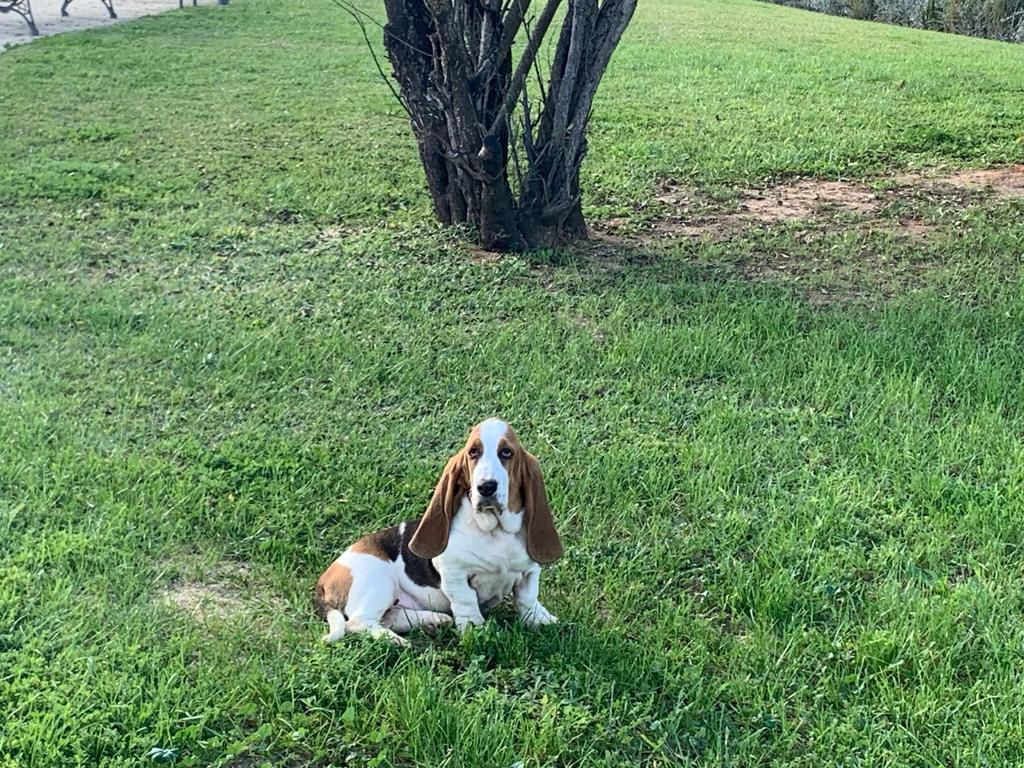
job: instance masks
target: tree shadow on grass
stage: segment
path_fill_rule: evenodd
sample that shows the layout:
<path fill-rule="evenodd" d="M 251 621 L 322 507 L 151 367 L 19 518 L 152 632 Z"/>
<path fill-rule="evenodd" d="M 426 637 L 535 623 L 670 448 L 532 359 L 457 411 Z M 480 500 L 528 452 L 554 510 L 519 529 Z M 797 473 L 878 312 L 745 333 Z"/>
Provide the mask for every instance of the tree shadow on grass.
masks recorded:
<path fill-rule="evenodd" d="M 815 308 L 856 305 L 875 306 L 924 290 L 971 300 L 993 280 L 1010 281 L 1020 272 L 1015 250 L 1003 241 L 1014 219 L 1007 207 L 1011 202 L 994 195 L 969 205 L 960 201 L 952 203 L 953 215 L 939 215 L 932 197 L 918 198 L 902 190 L 890 200 L 857 185 L 858 194 L 872 198 L 873 209 L 840 206 L 837 212 L 823 203 L 820 181 L 807 202 L 791 216 L 758 216 L 756 209 L 738 213 L 715 207 L 711 216 L 671 208 L 652 222 L 597 222 L 590 239 L 556 251 L 537 251 L 524 256 L 550 286 L 564 288 L 568 272 L 597 288 L 643 283 L 731 284 L 734 288 L 762 295 L 786 293 Z M 760 201 L 781 205 L 774 192 Z M 1024 176 L 1014 175 L 1015 194 Z M 979 263 L 979 250 L 987 255 Z"/>

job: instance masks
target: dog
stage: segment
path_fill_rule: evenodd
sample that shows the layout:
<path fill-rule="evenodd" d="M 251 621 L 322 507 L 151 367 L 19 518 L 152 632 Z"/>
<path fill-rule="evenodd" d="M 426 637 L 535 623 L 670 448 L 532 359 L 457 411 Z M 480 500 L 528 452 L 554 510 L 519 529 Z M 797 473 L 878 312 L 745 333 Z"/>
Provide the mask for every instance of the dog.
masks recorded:
<path fill-rule="evenodd" d="M 523 449 L 509 424 L 494 417 L 473 427 L 463 448 L 448 460 L 423 517 L 364 536 L 353 544 L 319 577 L 315 593 L 316 613 L 329 624 L 324 641 L 333 644 L 348 632 L 363 632 L 404 645 L 408 644 L 401 634 L 418 627 L 430 632 L 453 622 L 458 632 L 484 622 L 484 613 L 512 593 L 521 621 L 532 627 L 556 623 L 558 619 L 538 601 L 541 565 L 555 561 L 563 554 L 537 459 Z"/>

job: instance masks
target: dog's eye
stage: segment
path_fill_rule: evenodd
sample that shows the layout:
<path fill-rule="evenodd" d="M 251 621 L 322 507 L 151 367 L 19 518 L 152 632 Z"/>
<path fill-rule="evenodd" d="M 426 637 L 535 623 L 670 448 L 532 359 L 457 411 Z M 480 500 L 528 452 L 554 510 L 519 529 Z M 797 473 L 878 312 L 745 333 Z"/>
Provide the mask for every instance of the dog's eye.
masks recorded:
<path fill-rule="evenodd" d="M 469 449 L 468 454 L 471 459 L 475 459 L 479 458 L 480 454 L 480 450 L 476 447 Z"/>
<path fill-rule="evenodd" d="M 502 460 L 506 460 L 511 458 L 513 454 L 512 448 L 504 447 L 499 450 L 499 455 Z"/>

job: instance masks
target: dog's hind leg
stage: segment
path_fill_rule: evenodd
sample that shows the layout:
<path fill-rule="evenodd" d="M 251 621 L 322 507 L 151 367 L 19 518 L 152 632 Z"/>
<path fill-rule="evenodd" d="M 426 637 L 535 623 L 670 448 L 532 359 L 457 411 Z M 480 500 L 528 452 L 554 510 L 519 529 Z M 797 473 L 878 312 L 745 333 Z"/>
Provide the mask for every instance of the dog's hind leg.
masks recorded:
<path fill-rule="evenodd" d="M 401 606 L 395 606 L 387 611 L 383 619 L 383 624 L 396 632 L 403 633 L 410 631 L 415 628 L 420 628 L 432 635 L 439 627 L 452 623 L 453 617 L 449 614 L 428 610 L 408 608 Z"/>
<path fill-rule="evenodd" d="M 343 614 L 337 610 L 332 609 L 327 612 L 325 617 L 328 624 L 329 632 L 321 639 L 326 643 L 332 643 L 336 642 L 342 638 L 346 631 L 346 620 Z"/>
<path fill-rule="evenodd" d="M 390 629 L 377 622 L 362 622 L 355 619 L 350 619 L 347 623 L 347 631 L 353 633 L 365 632 L 375 639 L 387 639 L 400 646 L 408 646 L 409 642 L 405 639 Z"/>
<path fill-rule="evenodd" d="M 398 586 L 391 569 L 392 564 L 366 554 L 357 554 L 351 557 L 353 577 L 345 612 L 348 617 L 346 627 L 348 632 L 366 632 L 375 638 L 386 638 L 399 645 L 407 645 L 406 641 L 389 628 L 384 618 L 388 611 L 393 607 L 398 598 Z"/>

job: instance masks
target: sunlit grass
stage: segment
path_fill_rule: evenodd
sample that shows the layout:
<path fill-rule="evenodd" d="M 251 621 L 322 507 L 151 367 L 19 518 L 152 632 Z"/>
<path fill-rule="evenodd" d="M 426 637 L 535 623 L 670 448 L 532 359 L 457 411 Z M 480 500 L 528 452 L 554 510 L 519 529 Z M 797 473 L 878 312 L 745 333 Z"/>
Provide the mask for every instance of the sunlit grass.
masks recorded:
<path fill-rule="evenodd" d="M 1024 406 L 1020 203 L 928 210 L 938 232 L 928 243 L 777 228 L 715 243 L 689 241 L 622 254 L 553 254 L 474 261 L 464 243 L 433 226 L 407 126 L 366 59 L 357 29 L 330 3 L 242 0 L 79 35 L 49 38 L 0 56 L 0 577 L 0 766 L 143 765 L 152 747 L 176 750 L 176 765 L 584 766 L 1017 764 L 1024 753 L 1020 724 Z M 650 215 L 657 182 L 668 177 L 724 198 L 746 184 L 793 174 L 866 175 L 918 165 L 981 165 L 1020 159 L 1024 50 L 1006 45 L 850 22 L 747 2 L 645 1 L 603 88 L 586 168 L 590 218 Z M 503 613 L 472 637 L 417 638 L 412 652 L 354 638 L 326 650 L 309 599 L 317 575 L 357 534 L 420 513 L 445 459 L 475 420 L 501 413 L 541 461 L 568 553 L 543 576 L 543 598 L 564 624 L 533 634 Z M 762 252 L 810 259 L 818 249 L 830 255 L 817 284 L 831 285 L 883 261 L 921 262 L 918 279 L 879 287 L 881 301 L 812 307 L 785 283 L 745 281 L 732 262 Z M 165 597 L 183 583 L 214 586 L 234 608 L 195 622 Z"/>

